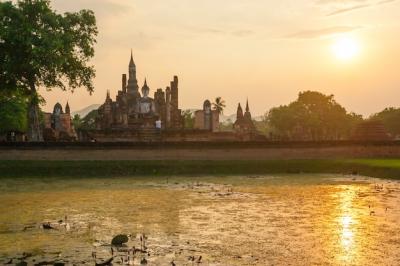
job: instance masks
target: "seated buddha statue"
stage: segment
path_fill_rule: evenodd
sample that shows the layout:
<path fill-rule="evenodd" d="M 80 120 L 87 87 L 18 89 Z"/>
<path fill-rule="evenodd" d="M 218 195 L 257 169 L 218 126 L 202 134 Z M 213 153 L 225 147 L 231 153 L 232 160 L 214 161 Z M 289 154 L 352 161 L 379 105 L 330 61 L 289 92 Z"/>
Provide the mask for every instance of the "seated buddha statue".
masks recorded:
<path fill-rule="evenodd" d="M 145 82 L 141 90 L 142 90 L 142 96 L 139 101 L 139 114 L 146 115 L 151 115 L 156 113 L 155 103 L 153 99 L 148 96 L 149 94 L 150 89 L 147 84 L 147 83 L 146 79 Z"/>

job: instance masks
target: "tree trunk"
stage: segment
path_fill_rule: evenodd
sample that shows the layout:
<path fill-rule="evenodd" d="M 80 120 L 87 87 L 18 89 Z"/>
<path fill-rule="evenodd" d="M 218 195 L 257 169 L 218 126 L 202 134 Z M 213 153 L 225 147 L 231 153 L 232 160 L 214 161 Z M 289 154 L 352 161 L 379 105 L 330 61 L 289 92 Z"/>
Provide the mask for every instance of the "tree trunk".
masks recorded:
<path fill-rule="evenodd" d="M 31 85 L 31 95 L 29 104 L 28 109 L 28 131 L 27 138 L 28 136 L 28 141 L 33 142 L 42 142 L 43 140 L 43 136 L 41 127 L 40 123 L 39 114 L 40 111 L 39 106 L 38 96 L 34 85 Z"/>

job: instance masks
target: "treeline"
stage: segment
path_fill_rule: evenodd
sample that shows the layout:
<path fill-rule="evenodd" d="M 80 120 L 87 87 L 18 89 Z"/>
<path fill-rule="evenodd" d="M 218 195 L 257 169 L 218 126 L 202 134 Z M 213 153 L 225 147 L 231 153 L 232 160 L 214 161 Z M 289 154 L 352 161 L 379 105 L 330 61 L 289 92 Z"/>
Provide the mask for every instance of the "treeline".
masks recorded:
<path fill-rule="evenodd" d="M 367 121 L 380 121 L 392 138 L 398 138 L 400 135 L 400 108 L 388 108 L 365 119 L 360 115 L 353 112 L 349 112 L 334 99 L 334 95 L 328 95 L 315 91 L 305 91 L 299 93 L 298 98 L 291 103 L 272 108 L 264 114 L 262 121 L 253 121 L 258 131 L 266 135 L 269 139 L 273 140 L 316 141 L 339 140 L 347 140 L 351 139 L 356 128 L 361 123 Z M 220 125 L 221 130 L 232 130 L 233 121 L 228 121 Z"/>
<path fill-rule="evenodd" d="M 265 116 L 264 122 L 268 124 L 270 130 L 270 134 L 272 138 L 283 140 L 308 140 L 312 141 L 335 140 L 340 140 L 349 139 L 356 126 L 363 121 L 362 116 L 351 112 L 347 112 L 345 108 L 336 102 L 333 95 L 325 95 L 319 92 L 313 91 L 299 92 L 298 99 L 290 104 L 272 108 Z"/>
<path fill-rule="evenodd" d="M 325 95 L 316 91 L 307 91 L 299 93 L 297 100 L 289 104 L 273 108 L 264 115 L 264 119 L 260 122 L 255 122 L 258 128 L 272 139 L 281 140 L 307 140 L 312 141 L 335 140 L 347 140 L 351 138 L 357 126 L 361 123 L 367 121 L 380 121 L 392 138 L 397 138 L 400 134 L 400 108 L 388 108 L 365 119 L 360 115 L 352 112 L 348 112 L 345 108 L 335 101 L 334 95 Z"/>

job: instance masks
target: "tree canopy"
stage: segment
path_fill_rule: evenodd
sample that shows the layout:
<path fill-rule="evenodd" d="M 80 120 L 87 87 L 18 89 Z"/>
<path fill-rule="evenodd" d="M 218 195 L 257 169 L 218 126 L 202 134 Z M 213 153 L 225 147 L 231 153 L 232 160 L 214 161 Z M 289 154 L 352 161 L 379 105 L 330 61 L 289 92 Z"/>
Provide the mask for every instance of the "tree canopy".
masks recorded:
<path fill-rule="evenodd" d="M 265 119 L 274 130 L 276 134 L 285 139 L 302 140 L 336 140 L 348 138 L 356 124 L 363 119 L 362 117 L 353 113 L 349 113 L 339 104 L 335 101 L 333 95 L 325 95 L 319 92 L 311 91 L 299 92 L 298 99 L 288 105 L 273 108 L 266 114 Z"/>
<path fill-rule="evenodd" d="M 30 96 L 30 101 L 28 115 L 30 132 L 39 131 L 38 114 L 38 97 L 37 90 L 41 87 L 48 89 L 57 88 L 64 90 L 73 90 L 80 87 L 85 87 L 90 93 L 94 89 L 92 80 L 95 75 L 94 67 L 89 65 L 89 61 L 94 55 L 94 45 L 96 41 L 97 32 L 96 20 L 93 12 L 89 10 L 83 10 L 73 13 L 57 14 L 51 7 L 49 0 L 21 0 L 16 2 L 8 1 L 0 1 L 0 89 L 2 93 L 10 95 L 17 92 Z"/>
<path fill-rule="evenodd" d="M 89 60 L 94 54 L 94 45 L 97 32 L 96 20 L 93 12 L 85 9 L 75 13 L 58 14 L 50 8 L 50 0 L 23 0 L 14 4 L 10 1 L 0 2 L 0 69 L 1 73 L 0 88 L 14 91 L 18 89 L 29 92 L 33 89 L 43 86 L 49 89 L 57 87 L 64 90 L 68 89 L 72 90 L 79 87 L 86 87 L 89 91 L 93 91 L 92 79 L 95 74 L 93 66 L 87 66 Z"/>

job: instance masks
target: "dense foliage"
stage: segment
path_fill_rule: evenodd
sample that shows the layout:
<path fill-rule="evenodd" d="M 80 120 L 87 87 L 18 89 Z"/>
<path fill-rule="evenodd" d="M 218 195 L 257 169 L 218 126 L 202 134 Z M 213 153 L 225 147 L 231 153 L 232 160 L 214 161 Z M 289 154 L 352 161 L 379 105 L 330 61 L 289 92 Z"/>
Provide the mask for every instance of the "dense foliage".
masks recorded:
<path fill-rule="evenodd" d="M 325 95 L 319 92 L 311 91 L 300 92 L 297 100 L 289 104 L 271 109 L 265 116 L 265 120 L 273 130 L 273 135 L 280 139 L 297 140 L 311 140 L 315 141 L 322 140 L 335 140 L 348 139 L 356 124 L 362 121 L 362 117 L 353 113 L 349 113 L 339 104 L 335 101 L 333 95 Z"/>
<path fill-rule="evenodd" d="M 25 132 L 27 129 L 27 109 L 28 103 L 27 98 L 20 95 L 14 95 L 10 96 L 6 95 L 1 95 L 0 100 L 0 133 L 17 132 Z"/>
<path fill-rule="evenodd" d="M 19 88 L 29 92 L 34 87 L 43 86 L 47 88 L 59 87 L 64 90 L 85 86 L 89 91 L 93 91 L 93 85 L 91 80 L 94 76 L 94 68 L 86 65 L 88 61 L 94 54 L 94 44 L 97 33 L 96 22 L 93 12 L 89 10 L 82 10 L 76 13 L 66 13 L 62 16 L 51 9 L 49 0 L 25 0 L 19 1 L 14 5 L 11 1 L 0 2 L 0 29 L 0 65 L 2 74 L 0 80 L 1 88 L 12 90 Z"/>
<path fill-rule="evenodd" d="M 92 130 L 96 128 L 96 120 L 98 116 L 98 110 L 96 109 L 97 110 L 93 110 L 87 114 L 84 118 L 82 118 L 78 115 L 77 114 L 73 117 L 72 122 L 76 130 Z"/>
<path fill-rule="evenodd" d="M 65 90 L 73 90 L 80 87 L 86 87 L 88 91 L 93 92 L 92 78 L 96 75 L 93 66 L 88 66 L 89 60 L 93 57 L 95 40 L 97 33 L 96 19 L 93 12 L 85 9 L 75 13 L 58 14 L 51 8 L 49 0 L 21 0 L 16 2 L 10 1 L 0 1 L 0 88 L 3 94 L 12 94 L 18 91 L 30 97 L 30 101 L 28 114 L 29 124 L 29 130 L 28 134 L 31 140 L 40 140 L 40 132 L 37 88 L 43 87 L 47 89 L 58 88 Z"/>

